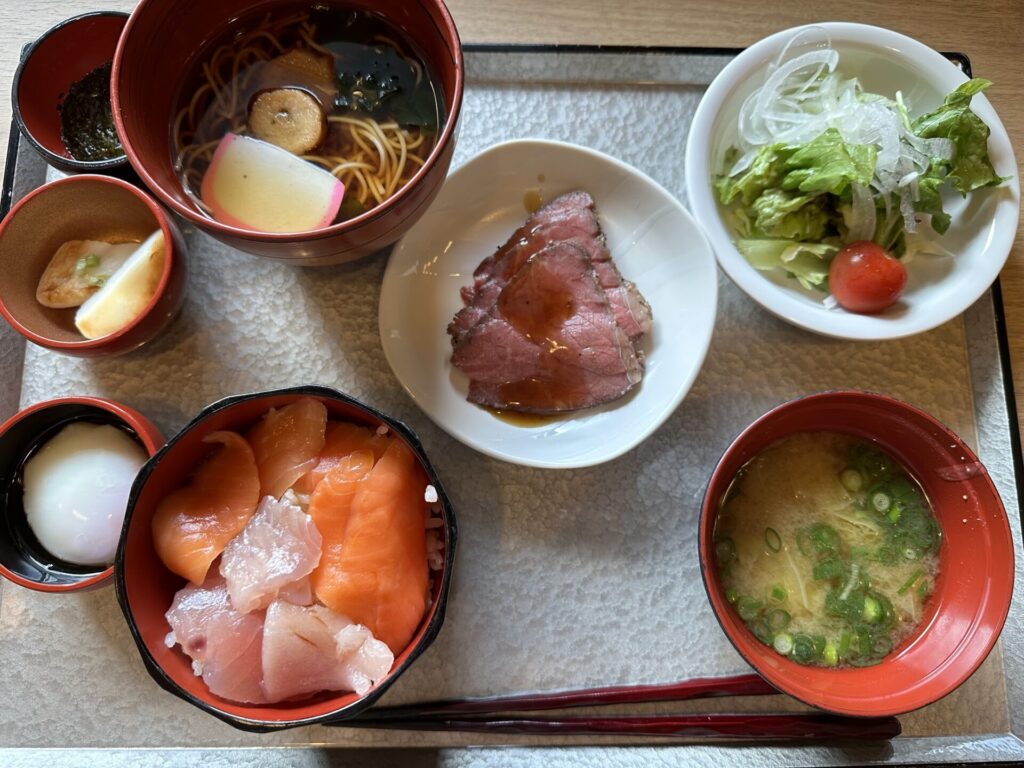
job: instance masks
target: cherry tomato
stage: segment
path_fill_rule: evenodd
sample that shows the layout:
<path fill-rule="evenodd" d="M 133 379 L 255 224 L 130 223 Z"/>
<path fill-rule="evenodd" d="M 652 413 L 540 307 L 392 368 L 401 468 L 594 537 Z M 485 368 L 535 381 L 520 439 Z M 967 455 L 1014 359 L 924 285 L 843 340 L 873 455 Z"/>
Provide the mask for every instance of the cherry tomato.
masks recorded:
<path fill-rule="evenodd" d="M 866 314 L 878 313 L 895 303 L 901 295 L 907 282 L 907 274 L 905 266 L 872 241 L 858 241 L 848 245 L 838 252 L 831 263 L 829 273 L 829 285 L 833 294 L 840 305 L 849 311 Z"/>

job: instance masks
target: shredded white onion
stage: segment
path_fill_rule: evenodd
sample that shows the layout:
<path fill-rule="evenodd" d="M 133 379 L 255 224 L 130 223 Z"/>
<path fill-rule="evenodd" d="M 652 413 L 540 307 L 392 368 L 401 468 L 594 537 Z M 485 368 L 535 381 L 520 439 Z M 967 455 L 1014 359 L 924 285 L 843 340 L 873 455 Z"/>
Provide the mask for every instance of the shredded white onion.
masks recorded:
<path fill-rule="evenodd" d="M 864 92 L 857 78 L 845 78 L 836 71 L 839 59 L 826 32 L 820 28 L 811 28 L 792 38 L 768 70 L 764 84 L 748 96 L 740 109 L 738 131 L 740 156 L 728 173 L 735 175 L 748 169 L 760 148 L 779 142 L 794 146 L 809 143 L 830 128 L 836 129 L 847 143 L 875 145 L 877 152 L 876 169 L 870 188 L 855 191 L 850 225 L 852 239 L 871 239 L 861 237 L 853 238 L 853 229 L 859 237 L 867 232 L 869 220 L 874 234 L 875 205 L 866 206 L 865 200 L 878 195 L 883 197 L 887 218 L 892 212 L 891 194 L 899 196 L 899 207 L 909 233 L 917 230 L 913 204 L 919 200 L 917 178 L 929 168 L 932 157 L 947 160 L 952 157 L 953 145 L 949 139 L 922 139 L 911 133 L 902 96 L 898 91 L 895 100 Z M 795 48 L 816 44 L 812 50 L 793 55 Z"/>
<path fill-rule="evenodd" d="M 854 183 L 851 188 L 852 194 L 852 202 L 851 211 L 846 223 L 849 231 L 848 237 L 851 242 L 873 239 L 876 226 L 876 210 L 873 196 L 867 187 Z"/>

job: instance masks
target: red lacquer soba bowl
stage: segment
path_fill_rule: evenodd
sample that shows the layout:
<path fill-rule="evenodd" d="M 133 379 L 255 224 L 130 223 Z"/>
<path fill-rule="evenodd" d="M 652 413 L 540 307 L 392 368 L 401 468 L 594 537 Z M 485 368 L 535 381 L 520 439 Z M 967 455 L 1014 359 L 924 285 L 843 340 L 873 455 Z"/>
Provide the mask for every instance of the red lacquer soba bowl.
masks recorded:
<path fill-rule="evenodd" d="M 462 99 L 464 71 L 461 46 L 457 30 L 442 0 L 422 0 L 374 2 L 367 0 L 327 0 L 326 6 L 373 12 L 398 29 L 418 48 L 438 78 L 445 116 L 437 141 L 421 169 L 402 187 L 378 206 L 344 222 L 309 232 L 277 234 L 249 230 L 221 223 L 201 213 L 184 189 L 173 160 L 170 139 L 180 91 L 205 45 L 235 19 L 283 6 L 292 10 L 297 4 L 278 0 L 142 0 L 130 17 L 117 48 L 113 66 L 112 97 L 115 126 L 130 163 L 146 185 L 170 208 L 215 238 L 247 252 L 297 265 L 324 265 L 353 260 L 382 249 L 398 240 L 420 217 L 440 189 L 452 160 Z"/>
<path fill-rule="evenodd" d="M 731 443 L 712 474 L 701 510 L 699 543 L 701 568 L 707 593 L 721 626 L 740 654 L 772 685 L 803 702 L 835 713 L 857 716 L 886 716 L 908 712 L 932 703 L 957 688 L 981 665 L 994 645 L 1006 619 L 1012 594 L 1014 563 L 1011 535 L 1004 507 L 993 482 L 978 458 L 957 435 L 923 411 L 890 397 L 859 391 L 840 391 L 811 395 L 776 407 L 751 424 Z M 876 666 L 832 669 L 802 665 L 781 656 L 754 636 L 724 595 L 715 567 L 713 533 L 716 514 L 737 470 L 770 444 L 793 433 L 822 430 L 845 433 L 873 442 L 900 462 L 921 483 L 944 535 L 939 553 L 939 573 L 919 628 Z"/>
<path fill-rule="evenodd" d="M 197 707 L 241 729 L 262 732 L 350 718 L 371 706 L 434 640 L 443 625 L 455 556 L 457 527 L 454 510 L 418 439 L 406 425 L 336 391 L 321 387 L 298 387 L 225 398 L 206 407 L 143 466 L 131 491 L 124 525 L 115 562 L 115 579 L 118 601 L 148 672 L 161 687 Z M 164 615 L 184 580 L 167 569 L 157 555 L 153 544 L 152 519 L 161 500 L 188 480 L 210 448 L 202 438 L 219 430 L 245 431 L 272 408 L 281 408 L 299 399 L 311 397 L 325 404 L 329 419 L 347 421 L 373 428 L 385 427 L 411 449 L 437 493 L 443 543 L 443 564 L 432 573 L 430 603 L 407 647 L 396 655 L 391 671 L 364 694 L 324 692 L 309 697 L 264 705 L 235 703 L 212 694 L 202 679 L 193 673 L 191 660 L 178 648 L 168 648 L 164 642 L 170 628 Z"/>

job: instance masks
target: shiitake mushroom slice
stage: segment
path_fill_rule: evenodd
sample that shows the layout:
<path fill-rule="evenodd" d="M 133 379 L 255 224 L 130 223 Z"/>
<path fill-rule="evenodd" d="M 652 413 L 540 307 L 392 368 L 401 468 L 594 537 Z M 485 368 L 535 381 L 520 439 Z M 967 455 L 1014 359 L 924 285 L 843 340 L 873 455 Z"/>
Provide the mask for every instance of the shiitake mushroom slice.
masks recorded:
<path fill-rule="evenodd" d="M 326 137 L 328 128 L 326 115 L 320 101 L 307 90 L 296 88 L 280 88 L 258 92 L 249 103 L 248 127 L 252 136 L 283 148 L 297 155 L 307 154 L 320 145 Z"/>

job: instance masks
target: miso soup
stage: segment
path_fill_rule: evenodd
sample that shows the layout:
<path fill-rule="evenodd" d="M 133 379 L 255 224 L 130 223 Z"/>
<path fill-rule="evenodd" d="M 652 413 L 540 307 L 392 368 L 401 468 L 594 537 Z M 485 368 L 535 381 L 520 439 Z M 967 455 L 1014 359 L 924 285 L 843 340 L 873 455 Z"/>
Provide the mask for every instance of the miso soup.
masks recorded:
<path fill-rule="evenodd" d="M 874 444 L 842 433 L 797 433 L 770 445 L 738 471 L 717 514 L 713 536 L 715 564 L 727 599 L 758 640 L 798 663 L 825 666 L 866 666 L 878 663 L 919 627 L 938 574 L 941 533 L 924 492 L 912 476 Z"/>

